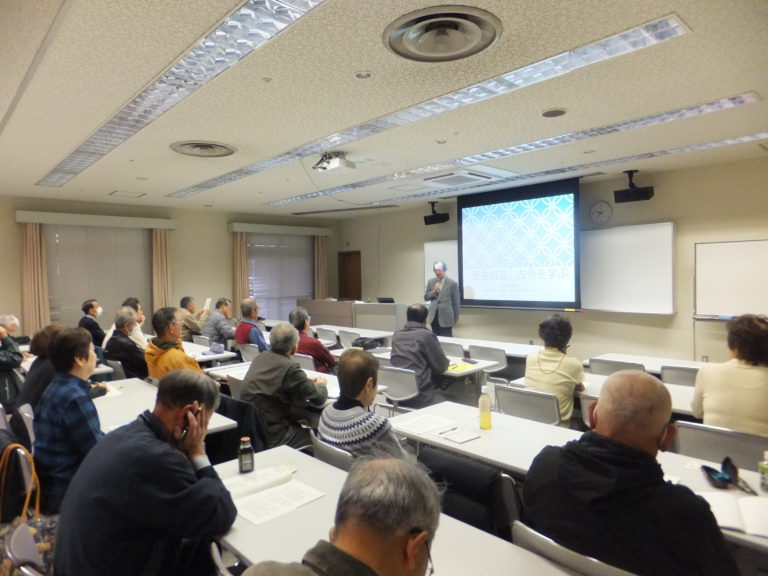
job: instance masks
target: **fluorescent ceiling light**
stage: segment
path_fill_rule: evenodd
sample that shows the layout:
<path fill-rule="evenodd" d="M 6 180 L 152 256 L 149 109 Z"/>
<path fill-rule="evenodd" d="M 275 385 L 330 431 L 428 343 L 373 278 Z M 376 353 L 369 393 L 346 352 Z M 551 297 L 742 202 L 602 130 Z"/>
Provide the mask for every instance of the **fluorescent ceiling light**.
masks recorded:
<path fill-rule="evenodd" d="M 230 16 L 164 73 L 162 77 L 138 95 L 41 180 L 38 185 L 60 187 L 177 104 L 305 14 L 324 0 L 249 0 Z"/>
<path fill-rule="evenodd" d="M 755 92 L 749 92 L 740 95 L 662 113 L 620 123 L 557 136 L 503 148 L 471 156 L 463 157 L 449 162 L 436 164 L 382 176 L 337 187 L 288 198 L 266 204 L 266 206 L 280 206 L 294 202 L 332 195 L 351 190 L 448 169 L 501 159 L 507 157 L 580 141 L 595 137 L 642 128 L 651 127 L 669 122 L 698 116 L 760 101 L 760 97 Z M 443 194 L 458 189 L 443 189 L 406 196 L 397 196 L 397 200 L 403 200 Z M 501 182 L 530 178 L 530 174 L 506 178 L 502 178 Z"/>
<path fill-rule="evenodd" d="M 529 86 L 567 74 L 576 70 L 651 46 L 682 35 L 689 32 L 675 15 L 671 15 L 596 42 L 507 73 L 460 90 L 325 137 L 281 154 L 167 195 L 169 197 L 182 198 L 191 196 L 245 177 L 313 155 L 320 154 L 346 144 L 452 110 L 487 100 Z"/>

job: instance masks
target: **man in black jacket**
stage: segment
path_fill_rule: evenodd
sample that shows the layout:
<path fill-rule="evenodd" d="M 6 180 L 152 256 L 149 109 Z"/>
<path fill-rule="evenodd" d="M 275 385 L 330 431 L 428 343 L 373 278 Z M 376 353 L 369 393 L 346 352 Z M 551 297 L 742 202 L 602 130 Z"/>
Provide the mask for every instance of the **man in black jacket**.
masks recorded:
<path fill-rule="evenodd" d="M 133 308 L 124 305 L 115 316 L 115 330 L 107 342 L 105 353 L 106 359 L 120 361 L 125 371 L 126 377 L 144 379 L 149 375 L 145 359 L 145 351 L 136 344 L 129 336 L 137 324 L 137 314 Z"/>
<path fill-rule="evenodd" d="M 706 502 L 686 487 L 665 482 L 662 469 L 656 460 L 658 450 L 667 450 L 676 430 L 670 423 L 671 401 L 669 392 L 659 380 L 643 372 L 621 371 L 613 374 L 605 382 L 598 401 L 589 407 L 591 431 L 562 447 L 547 446 L 534 460 L 526 478 L 524 498 L 524 519 L 531 527 L 570 549 L 640 575 L 736 575 L 739 571 L 725 546 L 722 534 Z"/>
<path fill-rule="evenodd" d="M 208 460 L 203 443 L 210 417 L 218 405 L 219 393 L 215 383 L 204 375 L 188 370 L 176 370 L 160 379 L 155 409 L 143 413 L 133 422 L 107 435 L 94 446 L 79 468 L 68 489 L 62 506 L 55 551 L 55 571 L 58 576 L 149 575 L 198 574 L 189 563 L 196 555 L 182 553 L 181 540 L 205 539 L 228 531 L 235 519 L 237 512 L 231 496 Z M 202 545 L 197 547 L 207 555 L 208 546 Z"/>

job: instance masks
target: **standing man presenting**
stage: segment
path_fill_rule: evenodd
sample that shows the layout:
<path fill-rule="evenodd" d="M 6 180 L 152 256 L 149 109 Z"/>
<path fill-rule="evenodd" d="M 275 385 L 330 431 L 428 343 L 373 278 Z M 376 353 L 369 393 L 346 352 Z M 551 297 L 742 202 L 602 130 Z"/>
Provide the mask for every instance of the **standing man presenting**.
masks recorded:
<path fill-rule="evenodd" d="M 429 280 L 426 286 L 424 298 L 429 302 L 429 310 L 428 321 L 431 325 L 434 335 L 452 336 L 452 328 L 458 320 L 460 309 L 459 291 L 457 282 L 446 276 L 447 265 L 442 261 L 436 261 L 433 266 L 435 277 Z"/>

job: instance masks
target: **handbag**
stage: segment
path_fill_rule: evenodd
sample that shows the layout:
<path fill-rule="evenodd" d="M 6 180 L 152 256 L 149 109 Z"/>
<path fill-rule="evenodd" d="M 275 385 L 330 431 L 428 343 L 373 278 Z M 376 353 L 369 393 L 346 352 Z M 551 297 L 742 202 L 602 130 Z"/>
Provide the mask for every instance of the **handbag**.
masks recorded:
<path fill-rule="evenodd" d="M 21 513 L 13 521 L 0 525 L 0 576 L 15 576 L 20 573 L 8 555 L 7 549 L 14 531 L 23 523 L 32 534 L 38 552 L 40 556 L 40 565 L 35 567 L 45 574 L 52 573 L 55 540 L 58 523 L 58 515 L 40 515 L 40 483 L 35 469 L 33 457 L 25 447 L 17 443 L 11 443 L 6 446 L 0 458 L 0 496 L 5 497 L 7 489 L 11 488 L 8 481 L 12 476 L 14 468 L 12 462 L 20 462 L 16 469 L 20 469 L 22 460 L 28 465 L 29 475 L 29 481 L 26 486 Z M 34 496 L 34 512 L 30 516 L 30 506 Z"/>

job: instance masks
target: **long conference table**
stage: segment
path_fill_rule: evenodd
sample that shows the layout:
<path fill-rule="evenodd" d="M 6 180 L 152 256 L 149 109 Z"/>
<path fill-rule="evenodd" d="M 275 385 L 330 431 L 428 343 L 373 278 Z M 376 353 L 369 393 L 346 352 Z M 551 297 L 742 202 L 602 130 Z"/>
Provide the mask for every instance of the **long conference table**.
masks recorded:
<path fill-rule="evenodd" d="M 523 480 L 533 460 L 546 445 L 561 446 L 580 437 L 581 432 L 494 412 L 492 416 L 492 430 L 479 429 L 478 409 L 450 402 L 443 402 L 412 412 L 393 417 L 389 421 L 397 433 L 410 439 L 417 444 L 427 444 L 487 463 L 506 471 Z M 685 485 L 695 492 L 709 492 L 713 490 L 700 470 L 701 464 L 720 469 L 720 464 L 670 452 L 659 452 L 657 458 L 668 480 Z M 763 554 L 768 553 L 768 539 L 724 529 L 726 539 L 751 548 Z M 760 491 L 760 475 L 753 470 L 739 469 L 739 476 L 758 491 L 760 497 L 768 497 L 768 493 Z M 463 430 L 474 433 L 478 438 L 462 443 L 452 441 L 446 431 Z M 727 491 L 738 498 L 747 495 L 737 490 Z"/>
<path fill-rule="evenodd" d="M 221 537 L 222 544 L 248 565 L 268 560 L 283 562 L 300 562 L 305 552 L 319 540 L 327 538 L 334 519 L 336 502 L 347 473 L 288 447 L 280 447 L 255 454 L 256 473 L 240 475 L 235 460 L 216 465 L 216 470 L 230 490 L 257 476 L 259 469 L 282 466 L 295 468 L 294 479 L 299 482 L 321 492 L 322 496 L 263 523 L 255 524 L 239 513 L 231 529 Z M 431 548 L 431 553 L 436 573 L 442 576 L 507 576 L 512 573 L 548 576 L 571 574 L 539 556 L 512 544 L 445 515 L 441 514 L 439 526 Z M 236 497 L 235 502 L 240 510 L 245 507 L 245 503 Z"/>
<path fill-rule="evenodd" d="M 145 410 L 154 408 L 157 392 L 157 387 L 145 381 L 135 378 L 106 382 L 108 391 L 106 395 L 93 399 L 98 413 L 102 430 L 106 433 L 131 422 Z M 220 414 L 214 412 L 209 423 L 208 430 L 209 434 L 234 428 L 238 425 L 235 421 Z"/>
<path fill-rule="evenodd" d="M 250 362 L 225 365 L 215 367 L 205 370 L 206 373 L 215 378 L 225 380 L 229 377 L 239 380 L 244 380 L 250 366 Z M 308 370 L 303 370 L 310 378 L 319 377 L 325 378 L 329 398 L 338 398 L 340 392 L 339 391 L 338 379 L 335 375 L 331 374 Z"/>
<path fill-rule="evenodd" d="M 628 362 L 641 364 L 648 373 L 660 376 L 662 366 L 686 367 L 699 369 L 707 363 L 682 359 L 630 354 L 616 353 L 606 353 L 593 358 L 615 361 Z M 584 363 L 588 366 L 588 360 Z"/>

